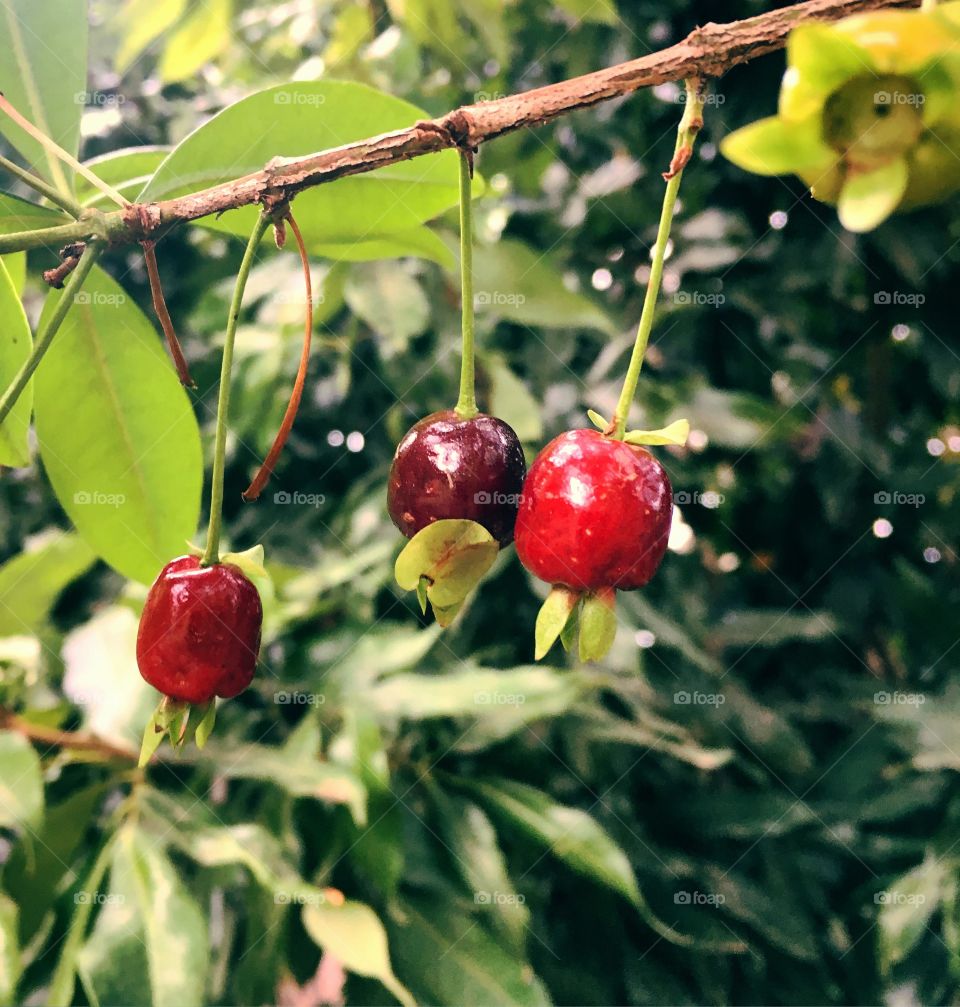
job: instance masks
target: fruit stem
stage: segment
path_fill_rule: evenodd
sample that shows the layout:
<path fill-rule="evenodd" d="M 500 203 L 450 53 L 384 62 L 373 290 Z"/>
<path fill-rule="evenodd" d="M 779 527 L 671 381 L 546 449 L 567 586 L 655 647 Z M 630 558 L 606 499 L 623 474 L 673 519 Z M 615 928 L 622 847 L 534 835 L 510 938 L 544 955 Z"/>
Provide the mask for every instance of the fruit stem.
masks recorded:
<path fill-rule="evenodd" d="M 65 211 L 75 218 L 80 218 L 84 208 L 70 196 L 65 195 L 45 181 L 5 157 L 0 156 L 0 167 L 21 181 L 36 192 L 45 197 L 51 202 Z"/>
<path fill-rule="evenodd" d="M 206 546 L 201 561 L 201 566 L 209 566 L 219 562 L 219 549 L 221 529 L 225 463 L 227 423 L 230 395 L 234 344 L 244 291 L 256 254 L 257 248 L 271 221 L 271 216 L 266 210 L 262 210 L 249 240 L 236 277 L 228 318 L 223 351 L 219 392 L 211 491 L 210 516 Z"/>
<path fill-rule="evenodd" d="M 691 158 L 695 139 L 703 124 L 703 102 L 700 79 L 692 78 L 685 81 L 685 107 L 680 121 L 674 153 L 669 170 L 662 175 L 667 182 L 656 239 L 652 252 L 650 272 L 634 347 L 621 393 L 611 425 L 613 438 L 624 439 L 628 414 L 635 395 L 638 380 L 653 324 L 657 300 L 660 292 L 663 269 L 678 192 L 684 168 Z"/>
<path fill-rule="evenodd" d="M 197 387 L 190 374 L 189 369 L 167 308 L 159 273 L 153 240 L 146 240 L 141 242 L 143 249 L 154 309 L 168 345 L 181 384 L 185 387 L 194 389 Z"/>
<path fill-rule="evenodd" d="M 4 421 L 26 387 L 52 342 L 84 281 L 103 250 L 103 246 L 98 242 L 90 242 L 85 248 L 74 270 L 71 274 L 55 307 L 45 323 L 38 329 L 33 347 L 28 357 L 0 399 L 0 425 Z"/>
<path fill-rule="evenodd" d="M 309 258 L 302 234 L 293 216 L 292 212 L 288 211 L 285 219 L 290 225 L 295 237 L 304 277 L 306 303 L 304 336 L 298 370 L 286 411 L 275 439 L 265 459 L 250 485 L 242 495 L 246 502 L 256 500 L 269 480 L 290 433 L 299 408 L 309 365 L 313 326 L 313 297 Z"/>
<path fill-rule="evenodd" d="M 475 389 L 474 310 L 472 255 L 473 248 L 471 191 L 472 165 L 470 152 L 461 151 L 459 183 L 461 291 L 462 339 L 462 356 L 459 395 L 455 411 L 462 419 L 470 419 L 478 414 Z"/>

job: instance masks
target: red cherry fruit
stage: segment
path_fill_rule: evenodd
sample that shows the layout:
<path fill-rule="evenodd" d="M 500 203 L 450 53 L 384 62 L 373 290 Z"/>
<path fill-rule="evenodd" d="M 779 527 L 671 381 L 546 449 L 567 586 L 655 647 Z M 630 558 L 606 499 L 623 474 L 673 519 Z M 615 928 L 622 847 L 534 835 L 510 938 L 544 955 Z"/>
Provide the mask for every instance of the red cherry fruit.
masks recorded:
<path fill-rule="evenodd" d="M 471 520 L 485 527 L 501 546 L 511 541 L 526 468 L 522 447 L 513 429 L 500 419 L 482 413 L 466 420 L 451 409 L 429 415 L 414 425 L 398 445 L 388 478 L 388 509 L 393 522 L 406 537 L 411 538 L 424 527 L 438 520 L 449 519 Z"/>
<path fill-rule="evenodd" d="M 184 556 L 167 563 L 150 589 L 140 622 L 137 641 L 137 660 L 141 675 L 152 686 L 172 699 L 197 704 L 207 703 L 215 696 L 230 698 L 242 692 L 253 678 L 261 641 L 262 605 L 257 589 L 238 567 L 227 563 L 202 567 L 196 556 Z"/>
<path fill-rule="evenodd" d="M 666 471 L 648 451 L 589 429 L 579 429 L 562 434 L 547 445 L 534 461 L 525 483 L 515 531 L 517 553 L 524 566 L 543 581 L 582 592 L 592 592 L 602 588 L 629 590 L 644 586 L 657 570 L 666 550 L 672 515 L 672 490 Z"/>

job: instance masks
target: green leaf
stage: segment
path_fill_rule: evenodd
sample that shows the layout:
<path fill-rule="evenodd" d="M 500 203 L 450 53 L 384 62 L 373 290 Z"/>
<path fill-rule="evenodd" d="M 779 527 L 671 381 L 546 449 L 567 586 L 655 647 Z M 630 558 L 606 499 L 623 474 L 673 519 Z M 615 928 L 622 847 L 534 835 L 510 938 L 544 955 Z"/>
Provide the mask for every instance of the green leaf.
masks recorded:
<path fill-rule="evenodd" d="M 36 426 L 42 460 L 57 497 L 82 536 L 103 559 L 127 577 L 149 584 L 168 560 L 183 553 L 183 543 L 197 531 L 203 473 L 199 432 L 195 415 L 153 327 L 129 296 L 105 273 L 94 268 L 34 378 Z M 51 292 L 43 312 L 50 312 L 61 292 Z"/>
<path fill-rule="evenodd" d="M 0 566 L 0 637 L 35 634 L 42 626 L 52 606 L 63 589 L 91 566 L 95 558 L 91 549 L 77 536 L 52 528 L 48 533 L 36 537 L 27 543 L 25 550 Z"/>
<path fill-rule="evenodd" d="M 439 717 L 489 717 L 505 729 L 536 719 L 559 715 L 571 706 L 581 693 L 581 683 L 575 676 L 536 666 L 520 666 L 506 670 L 474 669 L 451 671 L 444 675 L 396 674 L 374 685 L 365 697 L 379 719 L 394 721 L 399 718 L 421 720 Z"/>
<path fill-rule="evenodd" d="M 359 241 L 346 244 L 311 242 L 308 249 L 313 256 L 342 261 L 361 261 L 415 257 L 433 261 L 450 271 L 455 267 L 455 256 L 440 237 L 427 226 L 419 226 L 411 229 L 368 241 Z"/>
<path fill-rule="evenodd" d="M 117 837 L 110 865 L 109 891 L 80 893 L 102 903 L 94 927 L 78 957 L 78 970 L 85 988 L 102 1004 L 131 1004 L 148 1002 L 154 1007 L 199 1007 L 206 1002 L 205 992 L 208 957 L 207 922 L 165 854 L 151 837 L 129 825 Z"/>
<path fill-rule="evenodd" d="M 308 797 L 334 804 L 347 804 L 356 822 L 361 823 L 365 820 L 365 790 L 357 777 L 339 766 L 312 758 L 292 758 L 281 749 L 252 744 L 231 747 L 228 753 L 209 745 L 202 752 L 201 760 L 228 779 L 253 779 L 273 783 L 295 797 Z"/>
<path fill-rule="evenodd" d="M 617 629 L 616 606 L 616 595 L 612 590 L 606 598 L 593 594 L 584 597 L 579 618 L 579 655 L 581 660 L 585 662 L 600 660 L 608 653 L 613 644 Z"/>
<path fill-rule="evenodd" d="M 857 233 L 864 233 L 875 228 L 892 214 L 902 199 L 908 184 L 908 167 L 905 159 L 899 159 L 871 171 L 861 171 L 848 175 L 843 185 L 838 202 L 838 213 L 841 224 L 848 230 Z"/>
<path fill-rule="evenodd" d="M 25 737 L 12 731 L 1 731 L 0 736 L 0 827 L 17 829 L 36 826 L 42 817 L 44 802 L 44 791 L 39 758 L 31 744 Z"/>
<path fill-rule="evenodd" d="M 386 933 L 380 920 L 370 907 L 360 902 L 346 901 L 341 906 L 308 904 L 303 907 L 302 917 L 306 931 L 318 946 L 337 960 L 348 970 L 362 976 L 378 979 L 405 1007 L 415 1007 L 413 997 L 394 974 L 391 966 Z"/>
<path fill-rule="evenodd" d="M 531 392 L 525 382 L 518 377 L 504 357 L 499 354 L 486 352 L 478 355 L 479 368 L 490 382 L 489 397 L 489 412 L 506 422 L 514 431 L 521 442 L 539 442 L 543 437 L 543 425 L 540 404 Z"/>
<path fill-rule="evenodd" d="M 667 427 L 654 430 L 632 430 L 627 432 L 624 437 L 626 443 L 637 445 L 674 445 L 681 446 L 685 445 L 689 435 L 690 425 L 688 419 L 681 419 L 671 423 Z"/>
<path fill-rule="evenodd" d="M 247 868 L 255 879 L 272 895 L 285 894 L 290 898 L 296 895 L 320 895 L 319 890 L 303 881 L 285 853 L 279 841 L 261 825 L 254 823 L 243 823 L 234 825 L 212 826 L 200 829 L 178 831 L 173 838 L 178 847 L 198 863 L 209 868 L 238 864 Z"/>
<path fill-rule="evenodd" d="M 16 992 L 22 968 L 18 932 L 18 905 L 4 893 L 0 893 L 0 1004 L 12 1004 L 18 1002 Z"/>
<path fill-rule="evenodd" d="M 7 193 L 0 192 L 0 235 L 37 230 L 69 223 L 71 218 L 56 210 L 41 206 Z"/>
<path fill-rule="evenodd" d="M 107 783 L 99 783 L 75 791 L 63 801 L 47 808 L 41 824 L 36 830 L 22 833 L 3 868 L 3 887 L 20 906 L 19 925 L 21 943 L 27 944 L 41 926 L 57 895 L 61 880 L 72 868 L 75 856 L 85 839 L 85 830 L 77 827 L 77 823 L 91 821 L 108 787 Z"/>
<path fill-rule="evenodd" d="M 172 149 L 165 146 L 144 146 L 115 150 L 86 161 L 84 165 L 103 181 L 132 201 L 136 199 L 137 195 Z M 111 210 L 117 209 L 112 199 L 81 176 L 77 177 L 77 199 L 86 206 L 98 206 Z"/>
<path fill-rule="evenodd" d="M 501 942 L 476 918 L 449 901 L 421 896 L 408 896 L 401 907 L 406 923 L 391 930 L 394 953 L 404 975 L 410 975 L 423 1002 L 435 1004 L 456 1004 L 460 1007 L 489 1007 L 493 1005 L 510 1005 L 514 1007 L 546 1007 L 550 1000 L 546 990 L 524 957 L 505 949 Z"/>
<path fill-rule="evenodd" d="M 819 115 L 800 122 L 787 121 L 778 117 L 771 117 L 759 120 L 729 134 L 721 141 L 720 150 L 731 162 L 748 171 L 762 175 L 775 175 L 828 169 L 839 157 L 822 141 Z"/>
<path fill-rule="evenodd" d="M 602 431 L 606 430 L 609 425 L 609 422 L 597 412 L 591 409 L 587 409 L 587 415 L 590 420 L 598 429 Z"/>
<path fill-rule="evenodd" d="M 815 641 L 827 638 L 838 632 L 839 627 L 835 616 L 828 611 L 815 611 L 799 612 L 775 609 L 733 610 L 711 629 L 708 638 L 711 650 L 734 646 L 752 647 L 757 646 L 775 647 L 791 641 Z"/>
<path fill-rule="evenodd" d="M 579 594 L 559 585 L 554 586 L 538 612 L 535 630 L 535 659 L 539 660 L 543 658 L 564 630 L 579 599 Z"/>
<path fill-rule="evenodd" d="M 410 339 L 424 332 L 430 321 L 431 308 L 421 284 L 401 263 L 388 261 L 353 266 L 344 286 L 344 298 L 351 311 L 382 337 L 381 354 L 388 359 L 406 350 Z"/>
<path fill-rule="evenodd" d="M 215 700 L 210 700 L 200 717 L 199 723 L 196 724 L 194 739 L 198 748 L 203 749 L 212 733 L 216 722 L 217 706 Z M 197 713 L 201 713 L 198 709 Z"/>
<path fill-rule="evenodd" d="M 174 83 L 186 80 L 219 55 L 230 41 L 233 5 L 232 0 L 204 0 L 194 5 L 180 26 L 167 40 L 159 66 L 159 75 L 165 83 Z"/>
<path fill-rule="evenodd" d="M 886 975 L 914 949 L 926 931 L 929 921 L 938 910 L 951 880 L 951 864 L 929 856 L 922 864 L 892 881 L 874 896 L 880 907 L 877 920 L 880 967 Z"/>
<path fill-rule="evenodd" d="M 178 21 L 186 7 L 186 0 L 127 0 L 122 9 L 116 16 L 115 22 L 121 36 L 121 41 L 115 57 L 115 67 L 118 73 L 124 73 L 150 44 Z"/>
<path fill-rule="evenodd" d="M 166 159 L 139 198 L 152 202 L 232 179 L 243 173 L 259 171 L 275 157 L 297 157 L 409 126 L 427 115 L 415 106 L 358 83 L 325 81 L 285 84 L 255 93 L 223 110 L 187 137 Z M 304 190 L 296 199 L 296 217 L 310 248 L 333 245 L 348 246 L 412 232 L 427 220 L 457 204 L 459 199 L 457 153 L 448 151 Z M 249 207 L 228 213 L 218 221 L 206 218 L 203 225 L 242 236 L 250 234 L 257 210 Z M 251 133 L 250 122 L 270 122 L 270 129 Z"/>
<path fill-rule="evenodd" d="M 580 809 L 558 804 L 542 791 L 514 781 L 500 779 L 465 784 L 493 814 L 509 820 L 535 841 L 541 844 L 573 870 L 603 884 L 622 895 L 635 905 L 639 905 L 639 891 L 627 856 L 592 817 Z"/>
<path fill-rule="evenodd" d="M 3 256 L 0 260 L 5 267 L 18 297 L 22 296 L 26 281 L 26 251 L 22 252 L 9 253 Z"/>
<path fill-rule="evenodd" d="M 484 811 L 474 803 L 457 796 L 449 796 L 435 787 L 430 794 L 437 816 L 437 829 L 456 869 L 473 901 L 489 918 L 492 928 L 501 932 L 516 953 L 523 953 L 530 916 L 524 893 L 518 891 L 509 874 L 505 858 L 492 823 Z"/>
<path fill-rule="evenodd" d="M 434 607 L 447 608 L 461 603 L 491 566 L 499 550 L 496 542 L 487 530 L 474 521 L 449 519 L 437 521 L 421 529 L 408 543 L 398 556 L 395 566 L 395 577 L 400 587 L 406 590 L 417 591 L 422 576 L 427 576 L 431 583 L 427 590 L 428 597 Z"/>
<path fill-rule="evenodd" d="M 613 0 L 557 0 L 557 6 L 578 21 L 610 25 L 615 25 L 619 23 L 619 19 L 616 7 Z"/>
<path fill-rule="evenodd" d="M 80 137 L 80 120 L 85 104 L 88 29 L 86 0 L 60 0 L 56 3 L 37 3 L 30 0 L 7 0 L 0 8 L 0 52 L 4 53 L 5 67 L 0 88 L 11 103 L 25 118 L 69 153 L 76 156 Z M 46 165 L 44 173 L 62 193 L 72 191 L 71 171 L 5 115 L 0 115 L 0 130 L 24 156 L 30 165 Z"/>
<path fill-rule="evenodd" d="M 779 102 L 779 112 L 782 117 L 794 121 L 801 121 L 819 113 L 829 95 L 854 76 L 874 73 L 871 55 L 851 38 L 840 33 L 832 26 L 816 24 L 805 24 L 797 27 L 788 35 L 787 52 L 789 69 L 784 76 Z"/>
<path fill-rule="evenodd" d="M 591 328 L 613 335 L 617 328 L 607 314 L 590 299 L 567 289 L 560 274 L 543 254 L 514 239 L 503 239 L 494 245 L 477 245 L 474 252 L 474 277 L 475 305 L 478 314 L 488 314 L 527 325 L 561 328 Z"/>
<path fill-rule="evenodd" d="M 3 335 L 0 341 L 0 388 L 6 388 L 11 382 L 29 356 L 32 346 L 31 331 L 17 291 L 4 263 L 0 260 L 0 331 Z M 31 382 L 27 386 L 0 427 L 0 465 L 19 467 L 29 465 L 31 460 L 28 442 L 29 425 L 33 402 L 33 387 Z"/>

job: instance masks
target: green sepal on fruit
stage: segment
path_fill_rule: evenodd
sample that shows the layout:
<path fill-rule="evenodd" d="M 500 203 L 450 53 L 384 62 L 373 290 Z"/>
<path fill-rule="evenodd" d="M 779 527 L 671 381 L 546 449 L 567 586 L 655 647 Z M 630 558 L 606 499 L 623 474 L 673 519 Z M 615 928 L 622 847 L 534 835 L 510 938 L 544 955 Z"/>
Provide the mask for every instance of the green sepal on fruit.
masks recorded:
<path fill-rule="evenodd" d="M 644 446 L 660 446 L 665 445 L 684 446 L 689 436 L 690 424 L 687 419 L 679 419 L 662 428 L 651 430 L 630 430 L 625 433 L 623 439 L 626 443 Z M 605 433 L 611 430 L 611 424 L 598 413 L 591 409 L 586 413 L 596 427 Z"/>
<path fill-rule="evenodd" d="M 473 520 L 443 519 L 426 526 L 413 536 L 398 556 L 395 566 L 395 578 L 401 588 L 416 592 L 421 609 L 425 613 L 429 603 L 439 624 L 444 627 L 450 624 L 465 600 L 493 564 L 499 551 L 499 545 L 489 531 Z"/>
<path fill-rule="evenodd" d="M 168 738 L 173 749 L 177 752 L 193 739 L 202 750 L 211 734 L 216 720 L 216 699 L 200 704 L 193 704 L 165 697 L 159 703 L 145 728 L 138 763 L 139 768 L 146 766 L 165 738 Z"/>
<path fill-rule="evenodd" d="M 960 162 L 952 152 L 960 135 L 960 3 L 955 0 L 928 11 L 885 10 L 855 15 L 831 25 L 805 24 L 791 32 L 777 115 L 753 123 L 727 136 L 720 145 L 725 157 L 744 169 L 762 175 L 796 174 L 810 186 L 814 198 L 837 206 L 841 224 L 857 234 L 872 230 L 896 211 L 940 202 L 960 189 Z"/>
<path fill-rule="evenodd" d="M 541 660 L 559 638 L 565 650 L 570 651 L 577 640 L 580 660 L 587 662 L 601 660 L 609 651 L 616 635 L 616 591 L 612 588 L 600 588 L 593 591 L 578 592 L 561 585 L 555 585 L 538 613 L 535 630 L 535 660 Z"/>

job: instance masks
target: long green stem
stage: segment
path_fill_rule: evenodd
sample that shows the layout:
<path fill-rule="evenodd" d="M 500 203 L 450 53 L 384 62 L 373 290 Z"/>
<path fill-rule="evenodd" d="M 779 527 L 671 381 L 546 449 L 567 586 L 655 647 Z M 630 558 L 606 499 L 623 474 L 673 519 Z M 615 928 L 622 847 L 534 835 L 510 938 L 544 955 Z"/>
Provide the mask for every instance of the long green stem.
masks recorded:
<path fill-rule="evenodd" d="M 104 248 L 97 242 L 92 242 L 87 245 L 74 270 L 70 275 L 55 308 L 37 333 L 32 351 L 0 399 L 0 425 L 4 421 L 19 398 L 49 347 L 89 272 Z"/>
<path fill-rule="evenodd" d="M 12 233 L 0 236 L 0 255 L 43 247 L 53 247 L 89 237 L 93 233 L 100 233 L 91 219 L 82 219 L 76 221 L 37 230 Z"/>
<path fill-rule="evenodd" d="M 210 516 L 206 545 L 200 565 L 207 566 L 218 563 L 221 530 L 227 424 L 230 398 L 234 344 L 244 291 L 260 242 L 271 221 L 270 215 L 262 210 L 248 243 L 236 279 L 229 312 L 223 351 L 217 414 L 211 493 Z"/>
<path fill-rule="evenodd" d="M 687 80 L 684 112 L 679 125 L 673 160 L 670 169 L 664 176 L 667 180 L 656 240 L 652 254 L 650 276 L 647 286 L 635 343 L 621 393 L 612 422 L 612 437 L 623 440 L 628 415 L 633 400 L 654 320 L 656 305 L 661 285 L 663 269 L 677 197 L 685 164 L 689 161 L 697 134 L 702 126 L 703 103 L 699 81 Z"/>
<path fill-rule="evenodd" d="M 462 355 L 459 395 L 455 411 L 462 419 L 470 419 L 478 414 L 475 389 L 474 306 L 472 255 L 473 248 L 471 190 L 471 166 L 469 156 L 461 152 L 460 163 L 460 241 L 461 275 Z"/>
<path fill-rule="evenodd" d="M 55 204 L 75 218 L 79 218 L 83 211 L 82 206 L 71 197 L 65 195 L 53 186 L 5 157 L 0 156 L 0 167 Z"/>

